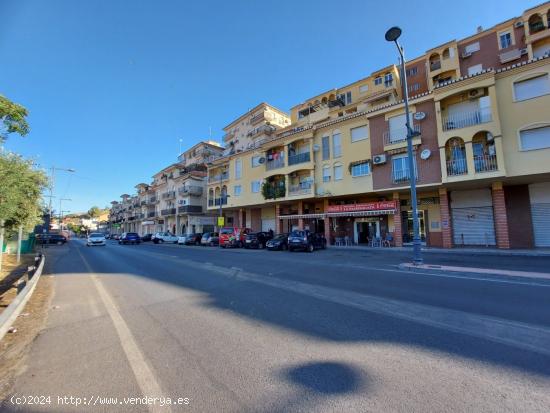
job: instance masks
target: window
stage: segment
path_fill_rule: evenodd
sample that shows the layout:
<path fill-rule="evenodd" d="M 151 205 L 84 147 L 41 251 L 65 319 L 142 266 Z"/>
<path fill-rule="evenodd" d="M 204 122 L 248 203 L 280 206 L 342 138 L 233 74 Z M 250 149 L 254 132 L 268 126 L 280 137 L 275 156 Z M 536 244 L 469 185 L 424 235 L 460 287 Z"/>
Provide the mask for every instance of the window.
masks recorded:
<path fill-rule="evenodd" d="M 510 47 L 512 44 L 511 32 L 507 32 L 505 33 L 500 34 L 499 38 L 500 40 L 500 48 L 503 49 Z"/>
<path fill-rule="evenodd" d="M 513 86 L 514 90 L 515 100 L 517 101 L 521 101 L 537 97 L 548 94 L 550 94 L 550 83 L 548 73 L 540 76 L 535 77 L 521 81 L 515 82 Z"/>
<path fill-rule="evenodd" d="M 408 182 L 410 180 L 411 174 L 409 169 L 408 156 L 406 155 L 398 155 L 392 157 L 392 174 L 393 182 L 396 183 Z M 417 171 L 416 158 L 413 158 L 415 173 L 416 178 L 418 175 Z"/>
<path fill-rule="evenodd" d="M 339 99 L 346 105 L 348 105 L 352 103 L 352 95 L 351 90 L 350 92 L 342 93 L 343 94 L 338 94 L 337 97 Z"/>
<path fill-rule="evenodd" d="M 409 86 L 409 92 L 415 92 L 419 90 L 420 86 L 420 84 L 419 83 L 415 83 Z"/>
<path fill-rule="evenodd" d="M 350 129 L 351 138 L 351 142 L 356 142 L 368 138 L 368 130 L 367 126 L 362 126 Z"/>
<path fill-rule="evenodd" d="M 328 160 L 330 157 L 330 151 L 329 136 L 326 136 L 322 137 L 322 159 L 324 160 Z"/>
<path fill-rule="evenodd" d="M 339 132 L 335 132 L 332 137 L 333 147 L 333 157 L 336 158 L 341 156 L 341 135 Z"/>
<path fill-rule="evenodd" d="M 380 77 L 375 78 L 375 82 L 374 80 L 375 85 L 379 85 L 382 84 L 382 78 Z"/>
<path fill-rule="evenodd" d="M 242 161 L 241 159 L 237 159 L 235 162 L 235 179 L 240 179 L 242 174 Z"/>
<path fill-rule="evenodd" d="M 356 177 L 368 175 L 370 174 L 370 163 L 368 162 L 364 162 L 362 163 L 353 165 L 351 168 L 351 173 L 352 177 Z"/>
<path fill-rule="evenodd" d="M 400 115 L 395 116 L 388 118 L 389 126 L 389 143 L 393 143 L 401 141 L 406 140 L 407 134 L 406 121 L 406 117 L 405 113 Z M 412 113 L 409 120 L 410 125 L 414 130 L 413 122 Z"/>
<path fill-rule="evenodd" d="M 393 82 L 393 75 L 390 73 L 386 73 L 384 77 L 384 83 L 386 87 L 388 87 L 392 86 Z"/>
<path fill-rule="evenodd" d="M 470 44 L 465 47 L 465 52 L 468 53 L 473 53 L 480 50 L 480 46 L 479 42 L 475 42 L 475 43 Z"/>
<path fill-rule="evenodd" d="M 531 129 L 520 131 L 520 144 L 522 150 L 533 150 L 537 149 L 550 148 L 550 126 L 546 126 L 542 127 L 534 128 Z"/>
<path fill-rule="evenodd" d="M 368 89 L 368 85 L 361 85 L 359 88 L 359 92 L 361 93 L 365 93 L 367 92 L 369 88 Z"/>
<path fill-rule="evenodd" d="M 338 164 L 334 165 L 334 179 L 335 181 L 344 179 L 343 178 L 343 167 L 341 164 Z"/>
<path fill-rule="evenodd" d="M 257 155 L 251 158 L 251 164 L 253 168 L 261 165 L 259 159 L 260 161 L 261 156 Z"/>
<path fill-rule="evenodd" d="M 256 193 L 260 192 L 261 182 L 262 181 L 252 181 L 251 184 L 251 191 L 252 193 Z"/>
<path fill-rule="evenodd" d="M 330 166 L 324 166 L 323 169 L 323 182 L 330 182 L 331 178 L 331 170 Z"/>
<path fill-rule="evenodd" d="M 413 67 L 406 70 L 407 76 L 410 77 L 417 75 L 418 71 L 418 69 L 417 67 Z"/>
<path fill-rule="evenodd" d="M 482 64 L 479 64 L 472 66 L 468 68 L 468 75 L 471 76 L 475 74 L 479 73 L 483 70 L 482 68 Z"/>
<path fill-rule="evenodd" d="M 234 188 L 234 196 L 240 196 L 241 194 L 241 189 L 242 189 L 241 185 L 235 185 Z"/>

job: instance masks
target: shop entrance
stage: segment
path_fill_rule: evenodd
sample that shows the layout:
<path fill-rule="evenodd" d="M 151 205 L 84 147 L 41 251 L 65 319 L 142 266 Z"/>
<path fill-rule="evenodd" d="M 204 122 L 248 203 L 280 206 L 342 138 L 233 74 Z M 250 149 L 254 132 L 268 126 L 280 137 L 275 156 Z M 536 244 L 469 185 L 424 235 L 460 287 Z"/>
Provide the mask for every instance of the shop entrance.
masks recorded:
<path fill-rule="evenodd" d="M 412 211 L 403 211 L 402 214 L 403 238 L 403 242 L 404 244 L 413 242 L 413 237 L 414 233 L 413 228 L 413 218 Z M 426 240 L 425 215 L 425 210 L 418 210 L 419 226 L 419 231 L 422 244 L 426 245 L 425 244 Z"/>
<path fill-rule="evenodd" d="M 367 220 L 363 220 L 359 222 L 356 222 L 356 242 L 359 244 L 368 244 L 369 240 L 375 238 L 379 238 L 381 233 L 380 228 L 380 223 L 379 219 L 369 219 Z"/>

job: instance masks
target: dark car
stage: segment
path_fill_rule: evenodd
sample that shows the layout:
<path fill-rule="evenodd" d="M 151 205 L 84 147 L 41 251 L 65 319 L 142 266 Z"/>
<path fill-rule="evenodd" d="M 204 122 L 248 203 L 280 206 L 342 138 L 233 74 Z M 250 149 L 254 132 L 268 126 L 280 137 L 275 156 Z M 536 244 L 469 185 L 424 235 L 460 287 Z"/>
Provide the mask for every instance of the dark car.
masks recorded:
<path fill-rule="evenodd" d="M 120 234 L 112 234 L 110 238 L 110 239 L 115 240 L 119 240 L 120 238 Z"/>
<path fill-rule="evenodd" d="M 201 244 L 201 240 L 203 235 L 202 233 L 191 233 L 193 234 L 188 234 L 185 236 L 185 240 L 184 245 L 197 245 L 197 246 Z"/>
<path fill-rule="evenodd" d="M 141 240 L 138 234 L 132 232 L 122 233 L 118 241 L 119 244 L 140 244 Z"/>
<path fill-rule="evenodd" d="M 322 235 L 313 233 L 307 230 L 293 230 L 288 237 L 288 250 L 292 252 L 292 251 L 297 250 L 304 250 L 312 253 L 315 249 L 322 249 L 326 248 L 326 239 Z"/>
<path fill-rule="evenodd" d="M 36 235 L 36 239 L 38 244 L 52 244 L 61 245 L 66 243 L 67 242 L 67 238 L 61 234 L 49 233 L 42 234 L 38 234 Z"/>
<path fill-rule="evenodd" d="M 216 232 L 207 232 L 202 235 L 201 241 L 201 245 L 206 246 L 215 246 L 219 245 L 219 234 Z"/>
<path fill-rule="evenodd" d="M 283 234 L 279 234 L 277 235 L 266 243 L 266 248 L 269 250 L 287 250 L 288 248 L 288 235 L 290 234 L 284 233 Z"/>
<path fill-rule="evenodd" d="M 245 239 L 244 246 L 246 248 L 265 248 L 266 244 L 272 237 L 269 232 L 258 232 L 252 233 L 247 234 Z"/>
<path fill-rule="evenodd" d="M 145 234 L 145 235 L 141 237 L 141 241 L 144 242 L 148 242 L 152 241 L 153 234 L 149 233 L 150 234 Z"/>

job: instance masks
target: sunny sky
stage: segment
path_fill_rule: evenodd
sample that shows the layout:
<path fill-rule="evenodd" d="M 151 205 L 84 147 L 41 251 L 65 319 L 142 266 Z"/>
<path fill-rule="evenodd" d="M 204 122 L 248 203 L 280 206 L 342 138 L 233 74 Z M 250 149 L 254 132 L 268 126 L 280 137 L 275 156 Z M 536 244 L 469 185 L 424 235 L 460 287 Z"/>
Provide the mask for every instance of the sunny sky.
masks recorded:
<path fill-rule="evenodd" d="M 124 192 L 133 193 L 135 183 L 150 182 L 152 174 L 176 160 L 182 138 L 184 149 L 209 136 L 211 126 L 213 139 L 220 141 L 223 127 L 250 108 L 265 101 L 285 111 L 308 98 L 329 89 L 345 85 L 366 76 L 375 70 L 397 61 L 395 47 L 384 40 L 384 32 L 393 24 L 403 28 L 402 43 L 410 59 L 441 43 L 475 33 L 479 25 L 486 27 L 515 16 L 543 0 L 464 0 L 458 8 L 439 1 L 399 1 L 393 2 L 304 0 L 300 1 L 234 1 L 56 0 L 0 0 L 0 93 L 28 108 L 31 133 L 25 138 L 11 136 L 4 148 L 35 158 L 40 165 L 77 169 L 75 174 L 57 173 L 55 196 L 74 200 L 63 205 L 63 210 L 84 211 L 94 204 L 103 207 Z"/>

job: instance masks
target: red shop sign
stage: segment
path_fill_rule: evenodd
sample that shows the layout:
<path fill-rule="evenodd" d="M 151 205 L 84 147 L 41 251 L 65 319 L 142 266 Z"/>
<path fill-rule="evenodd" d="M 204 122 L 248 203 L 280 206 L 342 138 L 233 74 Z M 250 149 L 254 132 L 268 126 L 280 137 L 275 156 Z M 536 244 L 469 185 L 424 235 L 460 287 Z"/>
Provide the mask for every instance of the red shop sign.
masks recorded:
<path fill-rule="evenodd" d="M 367 211 L 386 210 L 393 210 L 397 209 L 397 203 L 396 199 L 391 201 L 386 201 L 363 203 L 354 204 L 338 205 L 329 205 L 326 213 L 347 212 Z"/>

